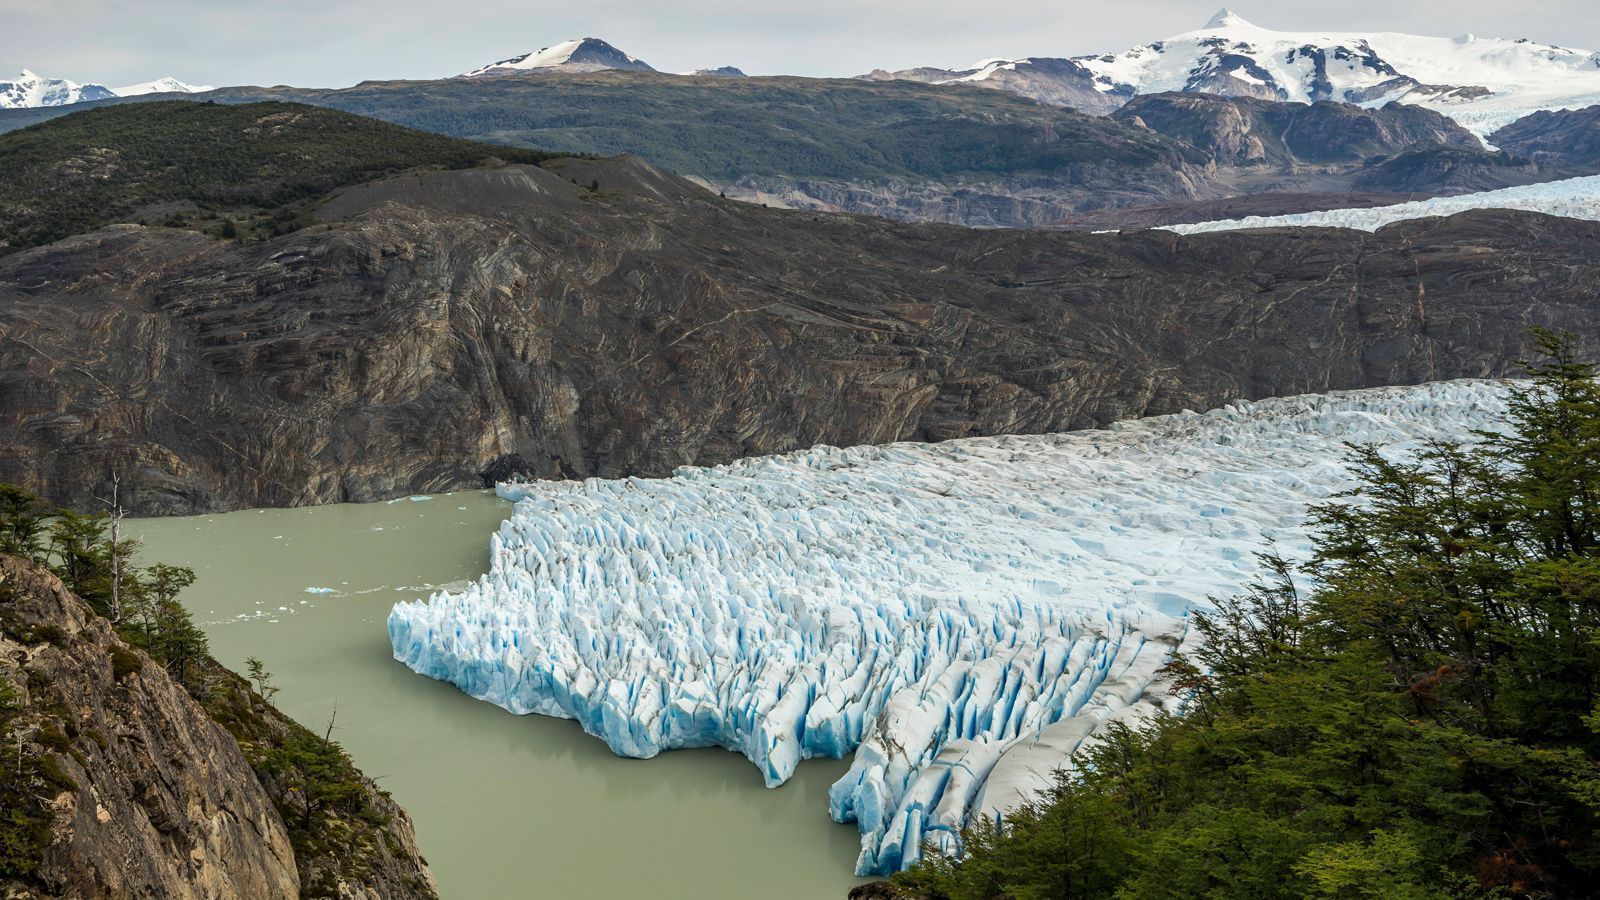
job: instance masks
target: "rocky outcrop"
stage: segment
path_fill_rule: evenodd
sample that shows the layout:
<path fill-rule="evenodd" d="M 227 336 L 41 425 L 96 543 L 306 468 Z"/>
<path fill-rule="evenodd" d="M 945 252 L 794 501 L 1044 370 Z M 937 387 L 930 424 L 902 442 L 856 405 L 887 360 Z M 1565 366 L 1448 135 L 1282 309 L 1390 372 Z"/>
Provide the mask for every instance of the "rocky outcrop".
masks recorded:
<path fill-rule="evenodd" d="M 1200 93 L 1163 93 L 1138 96 L 1112 114 L 1112 119 L 1128 123 L 1138 123 L 1162 135 L 1187 142 L 1212 155 L 1220 166 L 1289 166 L 1310 164 L 1359 163 L 1373 156 L 1392 155 L 1416 144 L 1431 144 L 1467 148 L 1482 148 L 1477 138 L 1445 116 L 1422 107 L 1397 103 L 1374 109 L 1324 100 L 1310 104 L 1279 102 L 1268 99 Z"/>
<path fill-rule="evenodd" d="M 1434 196 L 1477 192 L 1553 180 L 1561 175 L 1535 165 L 1531 160 L 1502 151 L 1492 152 L 1481 149 L 1421 144 L 1391 156 L 1372 159 L 1357 174 L 1352 186 L 1364 191 L 1415 192 Z"/>
<path fill-rule="evenodd" d="M 1600 171 L 1600 105 L 1573 110 L 1540 111 L 1518 120 L 1490 135 L 1489 142 L 1495 146 L 1544 166 L 1561 170 L 1573 175 L 1593 174 Z"/>
<path fill-rule="evenodd" d="M 543 477 L 662 475 L 679 466 L 806 447 L 1054 431 L 1248 398 L 1514 372 L 1531 324 L 1568 328 L 1592 343 L 1600 332 L 1599 224 L 1491 210 L 1365 232 L 1301 229 L 1199 235 L 984 231 L 755 207 L 724 200 L 631 159 L 407 175 L 341 192 L 319 210 L 323 223 L 265 243 L 240 246 L 184 231 L 121 226 L 0 259 L 0 479 L 33 487 L 59 503 L 87 503 L 114 469 L 142 514 L 370 499 L 480 485 L 486 468 L 508 456 Z"/>
<path fill-rule="evenodd" d="M 58 773 L 46 814 L 50 836 L 31 882 L 0 885 L 5 896 L 80 898 L 149 897 L 174 898 L 299 897 L 300 881 L 287 829 L 232 736 L 209 717 L 160 665 L 127 646 L 52 574 L 11 557 L 0 557 L 0 674 L 19 694 L 21 714 L 12 724 L 5 751 L 22 759 L 38 754 L 47 756 L 46 770 Z"/>
<path fill-rule="evenodd" d="M 173 678 L 160 662 L 122 640 L 114 628 L 45 569 L 14 557 L 0 556 L 0 731 L 8 754 L 0 765 L 0 798 L 16 802 L 18 816 L 0 821 L 6 857 L 0 859 L 0 894 L 11 900 L 38 898 L 340 898 L 344 900 L 436 899 L 435 883 L 417 848 L 409 816 L 331 744 L 315 757 L 318 796 L 331 796 L 329 785 L 338 786 L 340 800 L 308 817 L 296 805 L 311 776 L 296 763 L 296 751 L 320 740 L 251 691 L 249 684 L 208 657 L 186 659 L 188 686 Z"/>

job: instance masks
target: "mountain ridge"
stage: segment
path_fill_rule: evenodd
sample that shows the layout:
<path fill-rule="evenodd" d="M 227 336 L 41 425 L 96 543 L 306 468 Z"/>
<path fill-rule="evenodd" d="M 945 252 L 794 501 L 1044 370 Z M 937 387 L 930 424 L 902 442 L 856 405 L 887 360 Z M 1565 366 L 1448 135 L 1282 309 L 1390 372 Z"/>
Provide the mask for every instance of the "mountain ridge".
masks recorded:
<path fill-rule="evenodd" d="M 1526 353 L 1530 323 L 1600 335 L 1600 307 L 1593 295 L 1600 224 L 1533 214 L 1480 212 L 1362 232 L 1306 228 L 1193 236 L 980 230 L 758 207 L 730 201 L 629 157 L 412 172 L 338 189 L 316 203 L 308 227 L 246 243 L 181 229 L 120 224 L 0 257 L 0 458 L 0 479 L 50 491 L 53 502 L 89 503 L 115 468 L 139 513 L 176 514 L 244 507 L 369 500 L 476 485 L 485 477 L 643 476 L 823 443 L 840 445 L 1063 430 L 1246 398 L 1505 373 Z M 213 140 L 208 151 L 229 159 L 237 149 Z M 198 114 L 231 115 L 228 107 L 193 105 Z"/>

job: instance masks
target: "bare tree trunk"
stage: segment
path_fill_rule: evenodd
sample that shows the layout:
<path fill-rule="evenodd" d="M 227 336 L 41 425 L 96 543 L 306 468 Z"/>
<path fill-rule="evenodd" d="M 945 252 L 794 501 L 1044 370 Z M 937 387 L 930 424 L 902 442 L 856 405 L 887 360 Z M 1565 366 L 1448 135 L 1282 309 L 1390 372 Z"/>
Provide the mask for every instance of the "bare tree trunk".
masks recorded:
<path fill-rule="evenodd" d="M 110 555 L 112 582 L 111 589 L 110 617 L 113 624 L 120 624 L 123 617 L 123 608 L 121 600 L 121 587 L 124 564 L 120 542 L 120 526 L 123 516 L 123 511 L 120 505 L 120 475 L 112 473 L 113 491 L 110 503 Z"/>

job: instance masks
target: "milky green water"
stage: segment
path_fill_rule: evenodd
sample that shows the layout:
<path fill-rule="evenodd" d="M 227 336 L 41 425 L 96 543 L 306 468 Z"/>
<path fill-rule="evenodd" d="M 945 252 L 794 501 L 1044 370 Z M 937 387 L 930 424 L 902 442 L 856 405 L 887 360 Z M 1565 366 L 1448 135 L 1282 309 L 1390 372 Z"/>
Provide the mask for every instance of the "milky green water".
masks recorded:
<path fill-rule="evenodd" d="M 417 501 L 238 512 L 221 515 L 132 521 L 146 560 L 193 566 L 198 579 L 182 598 L 206 631 L 216 658 L 242 672 L 246 656 L 259 656 L 276 678 L 278 707 L 319 732 L 336 709 L 335 738 L 413 815 L 419 842 L 447 900 L 552 896 L 614 898 L 840 898 L 858 881 L 850 874 L 858 846 L 856 829 L 828 820 L 826 790 L 848 765 L 837 761 L 807 761 L 788 784 L 770 791 L 744 757 L 720 750 L 674 751 L 648 761 L 620 759 L 570 721 L 511 714 L 409 670 L 392 658 L 384 621 L 393 602 L 426 596 L 431 588 L 486 572 L 488 538 L 511 507 L 488 492 L 464 492 Z M 336 594 L 305 593 L 307 587 L 332 587 Z"/>

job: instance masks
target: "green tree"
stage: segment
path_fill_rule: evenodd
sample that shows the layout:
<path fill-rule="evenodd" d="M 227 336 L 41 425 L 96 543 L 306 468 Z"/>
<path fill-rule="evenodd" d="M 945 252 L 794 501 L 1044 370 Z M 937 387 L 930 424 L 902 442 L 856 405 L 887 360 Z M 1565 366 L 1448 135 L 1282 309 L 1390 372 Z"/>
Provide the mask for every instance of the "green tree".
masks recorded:
<path fill-rule="evenodd" d="M 13 485 L 0 483 L 0 553 L 19 556 L 36 563 L 42 561 L 47 507 L 35 494 Z"/>
<path fill-rule="evenodd" d="M 1513 387 L 1504 429 L 1481 433 L 1474 445 L 1435 444 L 1402 461 L 1371 447 L 1352 447 L 1350 460 L 1359 488 L 1312 511 L 1315 546 L 1307 592 L 1296 583 L 1300 573 L 1269 552 L 1264 583 L 1193 618 L 1203 642 L 1192 659 L 1174 659 L 1167 671 L 1188 708 L 1183 716 L 1159 716 L 1145 728 L 1103 727 L 1051 792 L 1016 818 L 968 829 L 959 862 L 931 856 L 895 880 L 916 895 L 932 897 L 1320 897 L 1569 896 L 1585 893 L 1600 879 L 1600 445 L 1600 392 L 1593 365 L 1578 361 L 1569 339 L 1541 332 L 1542 360 L 1529 366 L 1531 380 Z M 1072 840 L 1074 821 L 1093 821 L 1093 836 Z"/>
<path fill-rule="evenodd" d="M 48 526 L 49 548 L 54 561 L 54 570 L 70 590 L 87 601 L 101 614 L 108 612 L 110 584 L 109 554 L 106 539 L 107 517 L 102 514 L 85 514 L 70 510 L 60 510 Z"/>
<path fill-rule="evenodd" d="M 272 676 L 260 658 L 250 655 L 246 660 L 246 675 L 255 684 L 258 694 L 265 700 L 270 702 L 272 698 L 280 689 L 273 684 Z"/>

